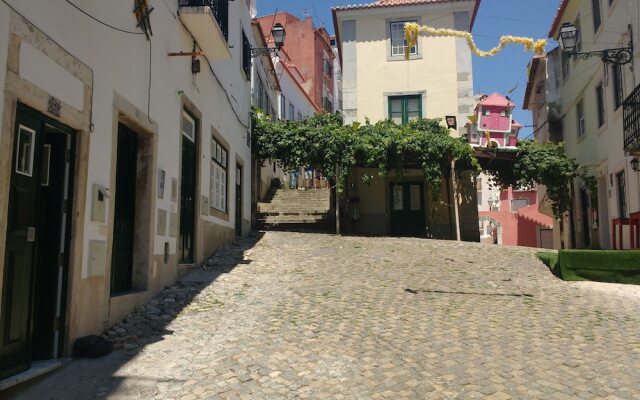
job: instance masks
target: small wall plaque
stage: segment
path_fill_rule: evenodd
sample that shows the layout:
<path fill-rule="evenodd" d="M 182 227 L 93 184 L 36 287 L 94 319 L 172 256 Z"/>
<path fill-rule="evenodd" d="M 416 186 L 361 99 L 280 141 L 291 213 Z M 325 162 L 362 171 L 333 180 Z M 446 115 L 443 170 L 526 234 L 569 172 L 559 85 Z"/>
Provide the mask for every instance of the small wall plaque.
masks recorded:
<path fill-rule="evenodd" d="M 52 96 L 48 96 L 48 107 L 47 109 L 49 113 L 57 117 L 60 117 L 61 113 L 61 104 L 60 100 Z"/>

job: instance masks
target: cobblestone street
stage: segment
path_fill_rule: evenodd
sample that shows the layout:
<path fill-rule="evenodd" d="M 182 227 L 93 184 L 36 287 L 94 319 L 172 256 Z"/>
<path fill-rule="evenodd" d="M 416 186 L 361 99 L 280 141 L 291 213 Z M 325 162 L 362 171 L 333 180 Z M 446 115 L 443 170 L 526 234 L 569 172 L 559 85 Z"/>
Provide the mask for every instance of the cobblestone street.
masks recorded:
<path fill-rule="evenodd" d="M 157 329 L 144 329 L 145 319 L 132 317 L 123 332 L 139 335 L 140 348 L 126 347 L 98 360 L 76 360 L 31 387 L 7 393 L 14 398 L 34 399 L 135 398 L 146 399 L 450 399 L 484 398 L 495 399 L 640 399 L 640 297 L 638 287 L 602 284 L 562 282 L 550 274 L 531 249 L 406 238 L 371 238 L 277 232 L 268 232 L 254 245 L 248 239 L 224 251 L 211 261 L 212 268 L 196 272 L 194 282 L 183 282 L 169 291 L 187 291 L 190 302 L 182 309 L 154 319 Z M 149 307 L 161 308 L 163 303 L 174 303 L 162 294 Z"/>

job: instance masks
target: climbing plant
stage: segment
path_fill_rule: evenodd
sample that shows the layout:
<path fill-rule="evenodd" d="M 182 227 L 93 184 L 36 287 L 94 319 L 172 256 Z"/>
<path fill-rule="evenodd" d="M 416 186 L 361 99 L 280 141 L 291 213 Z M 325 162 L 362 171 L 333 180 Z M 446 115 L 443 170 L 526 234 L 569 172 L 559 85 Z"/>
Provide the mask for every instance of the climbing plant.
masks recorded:
<path fill-rule="evenodd" d="M 572 201 L 572 193 L 570 189 L 572 183 L 575 178 L 581 179 L 594 197 L 596 192 L 596 181 L 594 177 L 589 175 L 575 160 L 568 157 L 565 152 L 563 143 L 547 143 L 541 144 L 531 140 L 518 142 L 515 163 L 507 168 L 495 168 L 487 167 L 487 171 L 502 188 L 511 185 L 518 187 L 525 187 L 537 184 L 546 186 L 547 195 L 551 203 L 555 218 L 560 219 L 571 209 Z M 596 200 L 592 199 L 592 207 Z"/>
<path fill-rule="evenodd" d="M 274 121 L 264 113 L 257 111 L 254 115 L 254 154 L 261 160 L 274 159 L 287 170 L 292 170 L 300 166 L 312 166 L 319 167 L 327 177 L 335 181 L 341 191 L 346 177 L 354 166 L 380 169 L 378 174 L 383 175 L 393 169 L 402 176 L 406 167 L 421 168 L 424 172 L 426 181 L 434 195 L 438 194 L 443 174 L 443 168 L 448 168 L 451 160 L 455 159 L 460 167 L 479 168 L 471 147 L 460 139 L 450 136 L 449 130 L 441 125 L 438 119 L 419 119 L 404 125 L 399 125 L 390 120 L 384 120 L 373 124 L 368 121 L 362 125 L 344 125 L 341 114 L 320 114 L 302 121 Z M 363 179 L 368 180 L 372 177 L 364 175 Z"/>

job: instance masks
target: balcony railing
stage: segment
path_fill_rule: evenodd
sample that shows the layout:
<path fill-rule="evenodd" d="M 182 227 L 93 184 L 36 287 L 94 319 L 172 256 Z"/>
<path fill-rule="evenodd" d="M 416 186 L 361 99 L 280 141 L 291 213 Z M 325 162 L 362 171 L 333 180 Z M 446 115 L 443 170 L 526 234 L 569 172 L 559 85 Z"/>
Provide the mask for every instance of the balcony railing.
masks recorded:
<path fill-rule="evenodd" d="M 628 149 L 630 147 L 636 147 L 640 145 L 640 84 L 633 91 L 623 102 L 623 118 L 624 140 L 624 149 Z"/>
<path fill-rule="evenodd" d="M 223 34 L 224 38 L 228 41 L 228 0 L 179 0 L 179 7 L 209 7 Z"/>

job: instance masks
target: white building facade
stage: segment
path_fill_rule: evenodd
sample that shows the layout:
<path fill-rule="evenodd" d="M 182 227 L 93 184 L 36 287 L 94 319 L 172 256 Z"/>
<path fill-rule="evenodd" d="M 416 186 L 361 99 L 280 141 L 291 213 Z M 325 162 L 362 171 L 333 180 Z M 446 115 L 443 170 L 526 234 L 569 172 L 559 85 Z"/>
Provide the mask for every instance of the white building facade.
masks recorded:
<path fill-rule="evenodd" d="M 68 355 L 73 340 L 84 335 L 100 333 L 175 281 L 181 269 L 198 263 L 234 236 L 248 233 L 250 225 L 250 121 L 251 101 L 250 82 L 251 12 L 256 8 L 253 1 L 172 0 L 140 2 L 141 9 L 132 10 L 132 1 L 78 2 L 76 7 L 62 0 L 46 2 L 0 2 L 0 154 L 0 243 L 1 330 L 12 333 L 0 342 L 0 378 L 28 369 L 33 360 Z"/>

